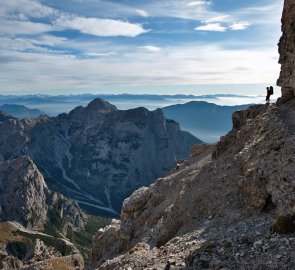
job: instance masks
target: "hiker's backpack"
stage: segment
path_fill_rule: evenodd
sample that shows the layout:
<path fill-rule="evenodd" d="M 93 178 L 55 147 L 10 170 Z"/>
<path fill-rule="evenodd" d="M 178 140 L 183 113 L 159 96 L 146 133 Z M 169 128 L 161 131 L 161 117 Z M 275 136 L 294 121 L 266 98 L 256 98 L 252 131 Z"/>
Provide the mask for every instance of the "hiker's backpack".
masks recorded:
<path fill-rule="evenodd" d="M 272 95 L 274 94 L 273 88 L 274 87 L 270 86 L 269 94 Z"/>

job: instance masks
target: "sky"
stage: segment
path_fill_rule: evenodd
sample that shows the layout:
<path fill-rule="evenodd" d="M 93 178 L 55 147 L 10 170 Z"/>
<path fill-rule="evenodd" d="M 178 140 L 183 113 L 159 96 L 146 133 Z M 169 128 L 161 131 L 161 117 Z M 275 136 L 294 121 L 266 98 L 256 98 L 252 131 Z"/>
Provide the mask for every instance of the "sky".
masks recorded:
<path fill-rule="evenodd" d="M 283 5 L 283 0 L 131 0 L 8 0 L 1 0 L 0 5 L 0 94 L 42 94 L 117 93 L 182 94 L 197 94 L 230 93 L 256 95 L 264 93 L 266 85 L 275 85 L 279 74 L 277 44 L 281 34 L 280 22 Z"/>

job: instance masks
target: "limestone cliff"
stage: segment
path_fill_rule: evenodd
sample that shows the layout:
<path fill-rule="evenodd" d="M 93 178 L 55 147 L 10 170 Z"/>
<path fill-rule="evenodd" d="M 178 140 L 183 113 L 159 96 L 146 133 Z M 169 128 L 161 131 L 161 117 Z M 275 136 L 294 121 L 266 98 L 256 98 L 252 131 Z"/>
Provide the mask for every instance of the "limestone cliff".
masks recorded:
<path fill-rule="evenodd" d="M 60 221 L 58 224 L 51 224 L 51 226 L 56 226 L 56 229 L 66 234 L 68 228 L 71 227 L 75 229 L 83 229 L 84 225 L 84 219 L 83 214 L 76 203 L 55 192 L 51 192 L 47 186 L 42 175 L 32 160 L 27 156 L 22 156 L 20 158 L 3 162 L 0 166 L 0 190 L 1 194 L 0 199 L 0 221 L 15 221 L 30 229 L 42 229 L 46 223 L 51 222 L 51 220 Z"/>
<path fill-rule="evenodd" d="M 19 120 L 11 119 L 0 124 L 0 160 L 7 160 L 16 158 L 25 154 L 31 157 L 44 176 L 46 181 L 51 189 L 59 190 L 69 197 L 76 199 L 82 207 L 91 212 L 107 215 L 117 215 L 121 207 L 122 201 L 137 188 L 143 185 L 147 185 L 171 169 L 176 161 L 187 156 L 190 147 L 200 141 L 188 133 L 180 130 L 179 126 L 176 122 L 165 119 L 161 110 L 149 111 L 144 108 L 122 111 L 107 102 L 100 99 L 96 99 L 84 107 L 78 107 L 68 114 L 64 114 L 52 118 L 44 115 L 37 118 Z"/>
<path fill-rule="evenodd" d="M 0 165 L 0 189 L 1 193 L 0 202 L 0 220 L 13 220 L 18 222 L 27 227 L 38 228 L 42 227 L 46 221 L 47 217 L 48 205 L 45 203 L 49 194 L 45 183 L 43 177 L 29 157 L 25 156 L 19 159 L 6 162 Z"/>
<path fill-rule="evenodd" d="M 293 0 L 284 0 L 284 7 L 282 19 L 282 30 L 283 34 L 280 40 L 279 45 L 279 49 L 280 57 L 279 62 L 282 66 L 280 76 L 278 80 L 277 85 L 282 87 L 282 96 L 280 100 L 282 102 L 294 97 L 295 95 L 295 72 L 294 74 L 295 66 L 295 41 L 294 43 L 295 35 L 295 5 Z"/>
<path fill-rule="evenodd" d="M 56 192 L 51 192 L 48 188 L 42 175 L 32 160 L 26 155 L 16 159 L 5 161 L 0 164 L 0 253 L 1 257 L 0 264 L 0 269 L 58 269 L 52 265 L 67 264 L 67 269 L 82 269 L 84 264 L 82 256 L 74 245 L 64 238 L 78 229 L 83 231 L 86 218 L 78 206 L 76 202 L 68 199 Z M 44 240 L 48 246 L 41 240 L 40 239 Z"/>

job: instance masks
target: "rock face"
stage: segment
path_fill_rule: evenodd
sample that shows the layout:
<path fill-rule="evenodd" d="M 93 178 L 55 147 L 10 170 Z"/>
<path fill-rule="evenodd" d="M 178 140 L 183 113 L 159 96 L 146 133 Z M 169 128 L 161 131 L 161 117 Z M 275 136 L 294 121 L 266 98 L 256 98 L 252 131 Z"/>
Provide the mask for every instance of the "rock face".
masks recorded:
<path fill-rule="evenodd" d="M 43 177 L 29 157 L 25 156 L 22 158 L 5 162 L 0 167 L 0 189 L 1 193 L 0 202 L 0 214 L 1 220 L 13 220 L 18 222 L 27 227 L 36 227 L 34 228 L 42 227 L 46 221 L 48 208 L 46 202 L 48 195 L 48 191 L 45 183 Z"/>
<path fill-rule="evenodd" d="M 165 119 L 161 110 L 151 112 L 143 108 L 124 111 L 117 110 L 116 107 L 100 99 L 95 99 L 84 108 L 79 106 L 68 114 L 64 114 L 51 118 L 43 115 L 38 118 L 18 120 L 12 119 L 0 124 L 0 160 L 7 160 L 16 158 L 25 154 L 31 157 L 44 176 L 50 188 L 61 191 L 66 195 L 75 199 L 86 209 L 94 213 L 109 215 L 116 215 L 120 209 L 122 201 L 138 187 L 150 184 L 153 180 L 169 171 L 176 160 L 187 156 L 189 148 L 200 141 L 188 133 L 180 130 L 179 126 L 176 122 Z"/>
<path fill-rule="evenodd" d="M 76 202 L 68 199 L 56 192 L 51 192 L 48 188 L 42 175 L 32 160 L 26 155 L 16 159 L 5 161 L 0 164 L 0 243 L 0 253 L 1 257 L 0 266 L 1 269 L 61 269 L 58 265 L 67 265 L 67 269 L 83 269 L 84 265 L 83 258 L 74 245 L 64 238 L 64 237 L 77 230 L 83 230 L 86 219 Z M 48 247 L 38 237 L 45 239 L 49 245 Z M 54 236 L 46 234 L 52 232 Z"/>
<path fill-rule="evenodd" d="M 236 112 L 233 116 L 233 130 L 219 141 L 216 145 L 193 149 L 191 158 L 183 163 L 166 177 L 158 179 L 152 186 L 140 188 L 124 201 L 120 221 L 115 221 L 103 230 L 98 231 L 93 241 L 93 266 L 100 270 L 113 269 L 164 269 L 169 259 L 170 269 L 201 269 L 205 268 L 216 269 L 270 269 L 274 264 L 278 269 L 287 266 L 291 269 L 295 267 L 295 259 L 288 259 L 295 250 L 295 245 L 289 243 L 285 248 L 285 236 L 278 235 L 271 229 L 273 221 L 279 216 L 294 212 L 295 198 L 293 188 L 295 177 L 294 157 L 295 145 L 294 137 L 295 129 L 295 100 L 280 105 L 259 105 L 251 107 L 247 110 Z"/>
<path fill-rule="evenodd" d="M 45 245 L 43 241 L 37 238 L 35 241 L 27 251 L 24 257 L 24 261 L 28 261 L 30 260 L 34 262 L 34 261 L 39 260 L 39 261 L 48 259 L 55 256 L 53 248 L 49 248 Z"/>
<path fill-rule="evenodd" d="M 50 192 L 41 173 L 31 159 L 27 156 L 22 156 L 20 158 L 3 162 L 0 166 L 0 190 L 1 194 L 0 199 L 0 220 L 4 220 L 15 221 L 30 229 L 41 229 L 48 222 L 62 232 L 66 233 L 67 229 L 70 227 L 78 229 L 83 229 L 84 226 L 83 215 L 81 211 L 76 203 L 55 192 Z M 53 218 L 56 224 L 53 224 Z"/>
<path fill-rule="evenodd" d="M 295 76 L 294 72 L 295 68 L 295 41 L 294 43 L 295 35 L 295 5 L 293 0 L 285 0 L 283 13 L 282 20 L 282 30 L 283 34 L 280 40 L 279 45 L 279 49 L 280 57 L 279 62 L 282 66 L 281 67 L 281 72 L 277 84 L 282 87 L 282 96 L 280 100 L 282 102 L 286 101 L 295 96 Z"/>

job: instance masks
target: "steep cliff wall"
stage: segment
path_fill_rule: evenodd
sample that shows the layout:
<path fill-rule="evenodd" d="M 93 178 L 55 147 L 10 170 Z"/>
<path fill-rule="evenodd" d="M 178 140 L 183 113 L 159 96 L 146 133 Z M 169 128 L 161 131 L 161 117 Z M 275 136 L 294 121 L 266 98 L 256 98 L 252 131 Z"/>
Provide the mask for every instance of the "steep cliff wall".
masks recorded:
<path fill-rule="evenodd" d="M 280 40 L 279 45 L 279 49 L 280 57 L 279 62 L 282 66 L 281 67 L 281 72 L 277 84 L 282 87 L 282 97 L 280 100 L 283 102 L 295 96 L 295 5 L 294 0 L 285 0 L 283 13 L 282 20 L 282 30 L 283 34 Z"/>
<path fill-rule="evenodd" d="M 63 265 L 67 265 L 67 269 L 72 270 L 83 269 L 83 259 L 76 247 L 72 243 L 65 239 L 65 236 L 72 237 L 74 231 L 82 231 L 86 222 L 86 217 L 79 208 L 76 202 L 68 199 L 56 192 L 51 192 L 48 188 L 42 175 L 32 160 L 27 155 L 16 159 L 5 161 L 0 163 L 0 269 L 10 270 L 13 269 L 65 269 L 58 266 Z"/>
<path fill-rule="evenodd" d="M 68 228 L 84 229 L 84 216 L 77 203 L 64 197 L 56 192 L 51 192 L 47 186 L 42 175 L 32 160 L 27 155 L 20 158 L 6 161 L 0 164 L 0 221 L 15 221 L 30 229 L 42 229 L 45 224 L 49 222 L 50 226 L 56 226 L 58 230 L 66 234 Z M 59 224 L 51 223 L 52 220 Z"/>

